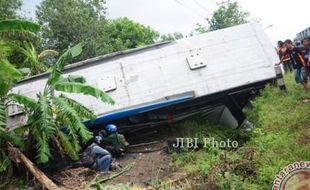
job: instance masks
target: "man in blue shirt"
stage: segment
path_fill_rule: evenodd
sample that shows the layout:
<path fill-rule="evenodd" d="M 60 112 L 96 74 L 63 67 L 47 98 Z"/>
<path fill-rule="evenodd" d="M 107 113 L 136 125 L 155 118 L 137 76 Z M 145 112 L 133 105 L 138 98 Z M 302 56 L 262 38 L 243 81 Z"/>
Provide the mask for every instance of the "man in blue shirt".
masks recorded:
<path fill-rule="evenodd" d="M 91 149 L 92 147 L 91 153 L 95 160 L 94 164 L 92 165 L 92 169 L 94 169 L 102 172 L 105 173 L 109 172 L 110 166 L 112 162 L 112 155 L 105 149 L 99 146 L 95 143 L 93 143 Z M 98 138 L 102 138 L 100 137 L 95 137 Z M 100 139 L 99 140 L 100 142 Z"/>
<path fill-rule="evenodd" d="M 102 140 L 102 137 L 98 136 L 95 137 L 95 142 L 93 142 L 88 146 L 86 148 L 83 152 L 81 156 L 81 160 L 78 162 L 76 163 L 79 163 L 85 167 L 89 167 L 90 168 L 104 173 L 108 173 L 110 169 L 112 161 L 112 155 L 105 149 L 99 146 L 98 144 L 100 144 Z"/>

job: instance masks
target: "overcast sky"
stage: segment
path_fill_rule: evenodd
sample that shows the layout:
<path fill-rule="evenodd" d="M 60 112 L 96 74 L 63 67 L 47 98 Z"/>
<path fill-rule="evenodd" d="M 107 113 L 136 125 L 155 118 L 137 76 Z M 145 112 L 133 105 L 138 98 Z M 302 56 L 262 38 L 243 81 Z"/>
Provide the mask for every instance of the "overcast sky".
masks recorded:
<path fill-rule="evenodd" d="M 217 2 L 221 2 L 223 0 L 107 0 L 108 14 L 108 18 L 128 17 L 143 24 L 148 25 L 162 33 L 166 33 L 181 32 L 186 35 L 195 29 L 197 23 L 206 24 L 205 18 L 210 16 L 217 7 Z M 261 23 L 266 30 L 266 32 L 274 43 L 279 39 L 284 40 L 287 38 L 294 38 L 297 33 L 310 26 L 310 21 L 309 17 L 310 13 L 310 0 L 237 0 L 243 9 L 250 12 L 252 18 L 262 19 Z M 42 0 L 24 0 L 24 9 L 29 16 L 34 16 L 35 6 Z M 267 26 L 274 25 L 271 27 Z"/>

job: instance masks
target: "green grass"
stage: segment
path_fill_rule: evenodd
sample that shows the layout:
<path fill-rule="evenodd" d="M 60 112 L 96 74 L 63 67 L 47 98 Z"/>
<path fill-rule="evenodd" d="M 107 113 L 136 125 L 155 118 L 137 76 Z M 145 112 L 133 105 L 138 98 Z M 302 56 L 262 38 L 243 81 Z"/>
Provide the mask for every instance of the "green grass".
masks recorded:
<path fill-rule="evenodd" d="M 200 174 L 211 180 L 221 189 L 237 189 L 262 190 L 271 188 L 276 174 L 287 165 L 296 161 L 306 160 L 310 160 L 310 103 L 303 102 L 303 99 L 310 97 L 310 93 L 303 90 L 302 86 L 294 83 L 292 74 L 285 77 L 288 90 L 285 94 L 276 87 L 268 86 L 252 103 L 254 109 L 246 111 L 249 121 L 255 124 L 256 128 L 251 132 L 247 133 L 241 130 L 224 129 L 217 125 L 211 124 L 202 118 L 194 118 L 177 125 L 177 131 L 184 131 L 180 135 L 200 138 L 210 136 L 222 139 L 228 138 L 240 141 L 242 146 L 235 150 L 228 150 L 214 149 L 210 148 L 197 151 L 186 151 L 179 155 L 174 155 L 174 164 L 178 167 L 182 167 L 189 173 L 195 175 Z"/>

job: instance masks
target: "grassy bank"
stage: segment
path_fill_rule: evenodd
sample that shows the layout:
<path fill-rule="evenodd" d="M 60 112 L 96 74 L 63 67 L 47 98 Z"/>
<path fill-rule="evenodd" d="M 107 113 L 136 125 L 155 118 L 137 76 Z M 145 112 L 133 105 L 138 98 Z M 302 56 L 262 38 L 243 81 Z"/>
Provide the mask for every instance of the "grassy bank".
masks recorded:
<path fill-rule="evenodd" d="M 241 142 L 239 148 L 227 150 L 214 148 L 210 147 L 196 151 L 188 150 L 181 154 L 174 155 L 174 164 L 179 167 L 183 167 L 186 171 L 194 176 L 201 175 L 205 177 L 207 185 L 216 189 L 244 189 L 263 190 L 271 188 L 276 174 L 287 165 L 296 161 L 306 160 L 310 160 L 310 100 L 310 92 L 306 92 L 292 80 L 293 76 L 289 75 L 285 77 L 288 90 L 286 93 L 280 92 L 277 87 L 268 86 L 252 103 L 253 109 L 247 111 L 248 120 L 252 122 L 256 127 L 253 131 L 247 133 L 241 130 L 233 131 L 228 129 L 224 130 L 220 130 L 221 127 L 205 122 L 203 118 L 196 118 L 184 122 L 178 125 L 178 131 L 183 131 L 184 136 L 199 137 L 215 137 L 219 139 L 229 138 Z"/>

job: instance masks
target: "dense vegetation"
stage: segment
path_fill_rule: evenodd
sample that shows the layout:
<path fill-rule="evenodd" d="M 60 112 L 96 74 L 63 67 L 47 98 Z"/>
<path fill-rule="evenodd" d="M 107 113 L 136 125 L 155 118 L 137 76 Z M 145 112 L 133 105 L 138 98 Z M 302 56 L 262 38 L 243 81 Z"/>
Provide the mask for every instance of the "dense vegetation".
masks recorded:
<path fill-rule="evenodd" d="M 113 20 L 107 18 L 106 11 L 105 0 L 100 0 L 96 1 L 90 0 L 69 0 L 65 1 L 61 0 L 43 0 L 36 11 L 38 22 L 42 27 L 42 31 L 41 35 L 44 40 L 41 48 L 46 49 L 53 49 L 60 52 L 75 44 L 82 42 L 87 42 L 81 56 L 74 60 L 81 60 L 109 53 L 154 43 L 159 38 L 159 33 L 151 28 L 135 22 L 127 18 L 121 18 Z"/>
<path fill-rule="evenodd" d="M 64 158 L 66 154 L 73 160 L 77 160 L 81 145 L 92 138 L 92 134 L 83 124 L 84 119 L 92 119 L 96 117 L 93 112 L 78 102 L 66 96 L 65 94 L 55 95 L 55 91 L 69 93 L 78 93 L 95 97 L 99 99 L 103 102 L 111 104 L 115 102 L 103 91 L 92 86 L 87 85 L 85 79 L 81 76 L 75 76 L 61 77 L 62 71 L 67 63 L 81 53 L 83 45 L 79 44 L 65 51 L 53 65 L 50 69 L 50 74 L 43 91 L 38 93 L 36 100 L 26 96 L 14 94 L 9 91 L 17 81 L 21 79 L 22 75 L 20 70 L 16 69 L 12 63 L 8 52 L 16 50 L 25 45 L 32 45 L 31 41 L 40 27 L 36 24 L 26 21 L 9 19 L 9 20 L 0 21 L 1 46 L 2 50 L 0 56 L 0 130 L 0 182 L 9 181 L 13 174 L 13 168 L 12 163 L 21 160 L 34 176 L 36 169 L 31 169 L 33 165 L 26 155 L 32 160 L 39 164 L 47 164 L 50 160 L 59 157 Z M 27 117 L 27 121 L 20 126 L 8 127 L 7 120 L 7 110 L 10 105 L 18 102 Z M 34 62 L 29 68 L 31 71 L 36 69 L 35 65 L 41 64 L 35 60 L 39 57 L 35 54 L 26 55 L 26 61 L 30 59 Z M 20 44 L 22 46 L 16 46 L 13 42 Z M 40 180 L 43 177 L 36 177 Z"/>
<path fill-rule="evenodd" d="M 18 17 L 17 10 L 18 12 L 21 8 L 22 4 L 22 0 L 1 0 L 0 3 L 0 20 L 9 19 L 13 19 L 17 17 Z"/>
<path fill-rule="evenodd" d="M 180 155 L 175 155 L 174 164 L 179 167 L 183 167 L 186 171 L 194 176 L 198 174 L 205 177 L 208 185 L 214 185 L 220 189 L 232 189 L 241 190 L 245 189 L 260 190 L 270 189 L 277 173 L 283 168 L 289 164 L 297 161 L 308 160 L 310 159 L 309 137 L 310 133 L 309 127 L 310 119 L 308 116 L 310 114 L 309 105 L 309 92 L 305 92 L 301 87 L 295 84 L 292 75 L 287 75 L 286 80 L 289 91 L 285 93 L 280 91 L 277 87 L 269 86 L 263 91 L 260 97 L 258 97 L 252 102 L 253 108 L 247 111 L 248 119 L 257 127 L 252 131 L 239 130 L 233 131 L 229 129 L 223 130 L 217 126 L 206 122 L 202 119 L 195 119 L 186 121 L 178 126 L 186 131 L 186 136 L 207 137 L 211 136 L 220 139 L 224 140 L 228 138 L 239 141 L 241 146 L 237 149 L 224 150 L 210 147 L 206 149 L 195 151 L 189 150 Z"/>

